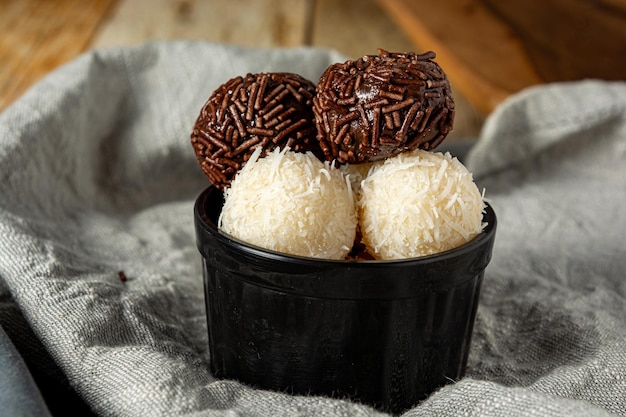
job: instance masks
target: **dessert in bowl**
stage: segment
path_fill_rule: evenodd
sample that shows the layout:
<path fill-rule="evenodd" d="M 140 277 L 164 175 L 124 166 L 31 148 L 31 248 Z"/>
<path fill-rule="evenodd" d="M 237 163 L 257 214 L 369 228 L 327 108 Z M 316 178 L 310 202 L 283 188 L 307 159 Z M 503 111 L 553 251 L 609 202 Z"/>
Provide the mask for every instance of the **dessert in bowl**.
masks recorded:
<path fill-rule="evenodd" d="M 434 55 L 381 53 L 329 67 L 311 95 L 310 85 L 294 76 L 247 75 L 247 82 L 231 81 L 218 89 L 203 108 L 192 133 L 192 142 L 201 166 L 212 183 L 197 198 L 194 215 L 198 248 L 203 260 L 211 371 L 216 377 L 233 379 L 264 389 L 352 399 L 392 412 L 401 412 L 413 406 L 437 388 L 464 375 L 484 271 L 490 259 L 496 230 L 496 217 L 462 164 L 451 155 L 432 152 L 451 128 L 454 106 L 446 76 L 433 61 Z M 316 127 L 317 148 L 311 138 L 310 125 Z M 282 86 L 268 87 L 270 78 Z"/>

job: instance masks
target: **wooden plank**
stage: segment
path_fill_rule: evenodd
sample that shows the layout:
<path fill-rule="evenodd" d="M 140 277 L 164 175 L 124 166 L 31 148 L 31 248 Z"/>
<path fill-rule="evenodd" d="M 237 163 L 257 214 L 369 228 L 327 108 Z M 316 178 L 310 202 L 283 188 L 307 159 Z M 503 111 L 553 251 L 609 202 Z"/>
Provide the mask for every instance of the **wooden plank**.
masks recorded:
<path fill-rule="evenodd" d="M 312 43 L 316 46 L 334 48 L 352 59 L 368 54 L 376 54 L 378 47 L 392 51 L 410 51 L 415 49 L 415 44 L 398 28 L 393 20 L 386 15 L 375 0 L 361 0 L 357 3 L 351 0 L 316 0 L 313 27 Z"/>
<path fill-rule="evenodd" d="M 56 1 L 36 0 L 0 0 L 0 75 L 0 111 L 18 97 L 29 87 L 47 73 L 72 59 L 85 50 L 91 39 L 96 28 L 115 0 L 96 0 L 85 2 L 78 0 L 60 0 Z"/>
<path fill-rule="evenodd" d="M 598 78 L 608 80 L 626 80 L 626 0 L 543 0 L 540 5 L 527 1 L 518 1 L 482 0 L 497 18 L 506 23 L 517 36 L 524 47 L 525 52 L 543 82 L 578 80 L 585 78 Z"/>
<path fill-rule="evenodd" d="M 293 47 L 305 44 L 305 21 L 307 0 L 220 0 L 204 1 L 182 0 L 127 0 L 120 2 L 103 26 L 91 46 L 94 47 L 138 44 L 147 40 L 164 39 L 189 39 L 202 40 L 256 47 Z"/>
<path fill-rule="evenodd" d="M 626 72 L 626 2 L 618 0 L 545 0 L 541 2 L 485 0 L 444 0 L 433 2 L 426 0 L 378 0 L 416 45 L 423 49 L 437 50 L 439 63 L 446 67 L 451 80 L 476 107 L 487 113 L 509 95 L 529 86 L 546 82 L 596 77 L 612 79 L 625 79 Z"/>

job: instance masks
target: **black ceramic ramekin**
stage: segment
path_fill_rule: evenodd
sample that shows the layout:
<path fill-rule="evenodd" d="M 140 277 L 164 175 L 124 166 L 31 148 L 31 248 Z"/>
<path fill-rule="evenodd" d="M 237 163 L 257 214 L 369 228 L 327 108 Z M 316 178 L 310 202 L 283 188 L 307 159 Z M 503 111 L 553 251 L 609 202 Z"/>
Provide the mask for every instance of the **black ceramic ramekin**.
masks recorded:
<path fill-rule="evenodd" d="M 203 259 L 211 372 L 217 377 L 237 380 L 256 387 L 298 394 L 322 395 L 348 399 L 365 403 L 387 412 L 400 413 L 424 399 L 435 389 L 464 375 L 484 270 L 490 260 L 496 229 L 496 216 L 489 205 L 483 218 L 487 225 L 484 231 L 470 242 L 456 249 L 435 255 L 398 261 L 334 261 L 291 256 L 252 246 L 219 232 L 216 225 L 223 202 L 223 194 L 211 186 L 198 197 L 195 207 L 195 222 L 197 245 Z"/>

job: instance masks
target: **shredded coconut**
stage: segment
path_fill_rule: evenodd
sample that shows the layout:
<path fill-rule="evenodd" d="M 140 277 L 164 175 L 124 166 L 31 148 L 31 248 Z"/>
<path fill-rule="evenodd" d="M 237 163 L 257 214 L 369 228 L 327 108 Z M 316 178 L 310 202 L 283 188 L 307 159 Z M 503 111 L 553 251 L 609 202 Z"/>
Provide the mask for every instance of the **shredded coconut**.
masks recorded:
<path fill-rule="evenodd" d="M 327 162 L 323 163 L 311 153 L 296 153 L 286 148 L 274 150 L 262 159 L 259 152 L 254 152 L 245 166 L 234 178 L 230 187 L 225 190 L 225 201 L 218 223 L 222 231 L 245 242 L 268 249 L 290 254 L 325 259 L 344 259 L 351 249 L 355 238 L 357 222 L 355 203 L 349 180 L 341 171 Z"/>
<path fill-rule="evenodd" d="M 417 150 L 399 154 L 371 168 L 368 174 L 361 182 L 358 194 L 358 205 L 363 242 L 370 253 L 378 259 L 402 259 L 432 254 L 452 249 L 466 243 L 482 231 L 484 227 L 482 220 L 484 205 L 483 196 L 474 182 L 471 174 L 462 163 L 448 153 L 439 153 Z"/>

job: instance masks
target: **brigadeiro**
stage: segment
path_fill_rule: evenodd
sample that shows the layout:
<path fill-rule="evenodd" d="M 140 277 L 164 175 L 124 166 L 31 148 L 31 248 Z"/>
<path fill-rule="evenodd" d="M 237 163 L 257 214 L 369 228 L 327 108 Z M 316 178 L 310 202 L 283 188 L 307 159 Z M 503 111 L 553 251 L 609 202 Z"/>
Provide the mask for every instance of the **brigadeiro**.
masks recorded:
<path fill-rule="evenodd" d="M 431 150 L 441 143 L 452 129 L 454 116 L 454 102 L 447 77 L 438 64 L 433 61 L 435 53 L 396 53 L 379 50 L 379 55 L 367 55 L 355 60 L 329 66 L 319 80 L 314 101 L 314 112 L 320 145 L 327 160 L 336 160 L 340 163 L 360 163 L 380 160 L 402 152 L 418 149 Z"/>
<path fill-rule="evenodd" d="M 316 131 L 312 109 L 312 99 L 315 93 L 315 84 L 299 75 L 290 73 L 261 73 L 235 77 L 218 87 L 212 94 L 202 108 L 193 128 L 191 139 L 196 156 L 203 171 L 213 185 L 222 190 L 230 185 L 232 179 L 250 157 L 254 150 L 259 147 L 263 148 L 262 156 L 267 155 L 272 149 L 289 147 L 295 152 L 311 151 L 321 157 L 322 153 L 316 138 Z"/>

